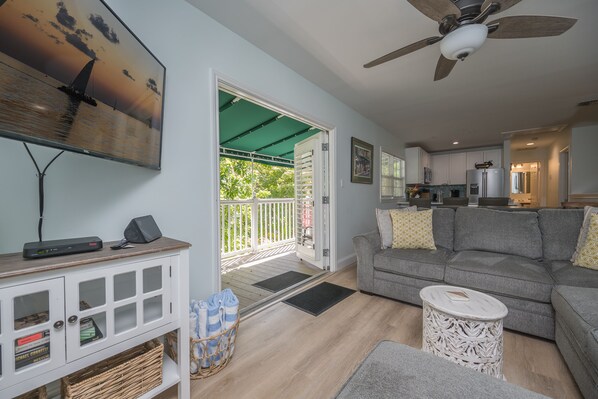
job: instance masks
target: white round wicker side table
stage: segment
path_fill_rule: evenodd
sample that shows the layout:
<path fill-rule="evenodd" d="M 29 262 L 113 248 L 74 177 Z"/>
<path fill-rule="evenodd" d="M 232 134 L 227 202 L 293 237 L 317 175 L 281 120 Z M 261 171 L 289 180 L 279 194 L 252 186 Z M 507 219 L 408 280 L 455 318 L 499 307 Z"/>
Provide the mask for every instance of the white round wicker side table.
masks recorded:
<path fill-rule="evenodd" d="M 423 302 L 423 331 L 422 350 L 497 378 L 503 379 L 503 319 L 509 312 L 504 304 L 491 296 L 473 290 L 451 286 L 430 286 L 420 290 L 420 296 Z M 453 300 L 449 296 L 451 292 L 462 292 L 467 296 L 468 300 Z"/>

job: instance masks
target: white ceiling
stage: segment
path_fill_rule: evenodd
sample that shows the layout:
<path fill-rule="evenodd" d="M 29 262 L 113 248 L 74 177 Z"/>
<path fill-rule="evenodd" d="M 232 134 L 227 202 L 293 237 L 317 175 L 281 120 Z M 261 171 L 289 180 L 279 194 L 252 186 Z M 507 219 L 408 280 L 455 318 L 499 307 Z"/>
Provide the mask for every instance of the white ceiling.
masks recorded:
<path fill-rule="evenodd" d="M 576 103 L 598 97 L 598 0 L 526 0 L 488 20 L 511 15 L 546 15 L 570 17 L 580 19 L 573 28 L 561 36 L 548 38 L 500 40 L 489 39 L 477 53 L 457 65 L 448 78 L 434 83 L 433 77 L 440 50 L 437 44 L 371 69 L 363 69 L 363 64 L 389 52 L 426 37 L 438 35 L 437 23 L 420 13 L 405 0 L 234 0 L 186 0 L 196 7 L 361 113 L 412 145 L 417 144 L 431 151 L 500 144 L 504 132 L 568 123 L 576 113 Z M 456 140 L 460 142 L 459 147 L 450 144 Z"/>

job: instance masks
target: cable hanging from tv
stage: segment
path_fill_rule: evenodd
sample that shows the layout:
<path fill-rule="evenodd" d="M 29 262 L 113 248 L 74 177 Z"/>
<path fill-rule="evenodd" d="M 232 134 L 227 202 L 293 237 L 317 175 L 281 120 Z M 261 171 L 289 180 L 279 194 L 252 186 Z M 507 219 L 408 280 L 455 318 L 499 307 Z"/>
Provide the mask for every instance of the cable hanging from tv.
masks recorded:
<path fill-rule="evenodd" d="M 27 152 L 32 160 L 37 171 L 38 181 L 39 203 L 39 213 L 38 230 L 38 234 L 39 242 L 42 242 L 42 227 L 43 223 L 44 203 L 44 179 L 46 175 L 46 172 L 50 166 L 58 157 L 64 153 L 64 151 L 62 151 L 52 158 L 45 167 L 42 171 L 39 167 L 35 159 L 26 143 L 23 143 Z"/>

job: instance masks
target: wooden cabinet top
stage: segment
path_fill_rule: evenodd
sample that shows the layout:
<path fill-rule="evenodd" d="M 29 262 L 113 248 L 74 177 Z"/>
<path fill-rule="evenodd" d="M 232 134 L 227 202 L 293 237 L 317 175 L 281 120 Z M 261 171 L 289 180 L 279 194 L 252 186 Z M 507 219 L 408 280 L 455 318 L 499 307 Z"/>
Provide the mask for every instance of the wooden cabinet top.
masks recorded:
<path fill-rule="evenodd" d="M 184 249 L 192 246 L 188 243 L 165 237 L 163 237 L 150 243 L 144 244 L 132 244 L 134 248 L 123 249 L 119 250 L 113 250 L 109 247 L 117 242 L 104 242 L 104 247 L 97 251 L 84 253 L 33 259 L 24 259 L 21 252 L 0 255 L 0 279 L 60 269 L 73 267 L 107 261 L 123 259 L 137 256 L 177 250 Z"/>

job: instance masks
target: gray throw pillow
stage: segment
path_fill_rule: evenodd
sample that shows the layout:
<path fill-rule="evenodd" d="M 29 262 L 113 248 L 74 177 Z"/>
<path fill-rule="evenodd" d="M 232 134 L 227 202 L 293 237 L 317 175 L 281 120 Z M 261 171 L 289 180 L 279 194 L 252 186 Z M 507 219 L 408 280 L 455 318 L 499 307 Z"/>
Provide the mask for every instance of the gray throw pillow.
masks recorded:
<path fill-rule="evenodd" d="M 376 215 L 378 227 L 381 238 L 381 248 L 384 249 L 392 247 L 393 239 L 393 229 L 392 220 L 390 214 L 390 210 L 376 208 Z M 417 206 L 412 206 L 404 208 L 398 210 L 412 212 L 417 211 Z"/>
<path fill-rule="evenodd" d="M 576 249 L 572 257 L 571 262 L 576 263 L 577 258 L 586 241 L 590 224 L 592 214 L 598 214 L 598 207 L 585 206 L 584 211 L 584 217 L 583 222 L 578 238 Z"/>

